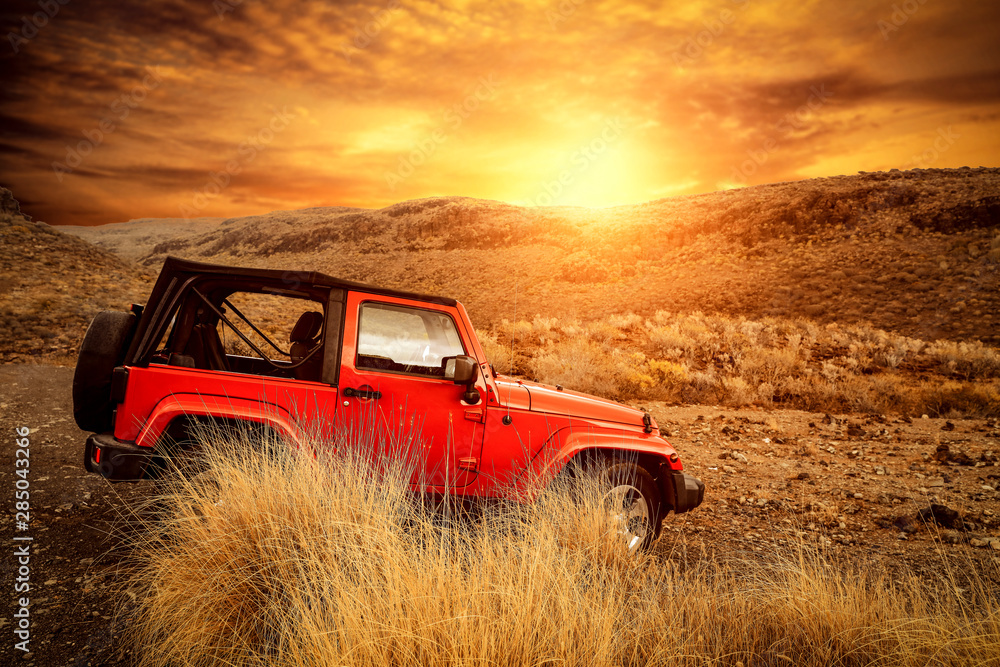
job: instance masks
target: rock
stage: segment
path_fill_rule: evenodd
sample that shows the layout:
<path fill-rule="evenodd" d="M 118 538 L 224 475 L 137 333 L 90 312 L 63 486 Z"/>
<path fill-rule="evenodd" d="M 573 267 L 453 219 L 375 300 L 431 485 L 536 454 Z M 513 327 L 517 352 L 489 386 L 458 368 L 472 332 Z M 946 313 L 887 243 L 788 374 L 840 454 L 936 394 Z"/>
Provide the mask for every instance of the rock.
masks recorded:
<path fill-rule="evenodd" d="M 858 425 L 853 423 L 848 425 L 847 434 L 850 437 L 860 437 L 865 435 L 865 430 Z"/>
<path fill-rule="evenodd" d="M 993 539 L 995 540 L 989 540 L 989 546 L 992 550 L 996 551 L 1000 551 L 1000 540 Z"/>
<path fill-rule="evenodd" d="M 975 462 L 964 452 L 952 452 L 948 444 L 942 443 L 937 446 L 934 453 L 931 458 L 936 461 L 943 464 L 948 463 L 966 466 L 971 466 Z"/>
<path fill-rule="evenodd" d="M 795 479 L 800 480 L 807 480 L 811 477 L 810 476 L 808 472 L 800 472 L 796 477 Z"/>
<path fill-rule="evenodd" d="M 736 473 L 736 469 L 734 467 L 727 465 L 723 466 L 722 467 L 723 472 L 730 474 L 732 474 Z"/>
<path fill-rule="evenodd" d="M 985 540 L 977 538 L 971 538 L 969 544 L 974 547 L 981 548 L 987 546 L 988 542 Z"/>
<path fill-rule="evenodd" d="M 964 466 L 972 466 L 975 462 L 964 452 L 953 453 L 949 460 L 951 463 Z"/>
<path fill-rule="evenodd" d="M 93 564 L 94 560 L 93 558 L 80 559 L 79 564 L 83 566 L 89 566 Z"/>
<path fill-rule="evenodd" d="M 925 523 L 934 523 L 944 528 L 953 529 L 959 529 L 964 528 L 964 523 L 958 511 L 940 504 L 932 504 L 927 508 L 921 509 L 917 514 L 918 519 Z"/>
<path fill-rule="evenodd" d="M 895 527 L 904 533 L 912 534 L 918 531 L 919 527 L 917 523 L 909 516 L 905 515 L 901 515 L 894 520 L 891 525 Z"/>
<path fill-rule="evenodd" d="M 746 456 L 739 452 L 734 452 L 731 454 L 731 458 L 736 461 L 743 464 L 748 464 L 748 460 Z"/>
<path fill-rule="evenodd" d="M 32 218 L 24 214 L 20 211 L 19 202 L 13 196 L 12 192 L 8 189 L 4 187 L 0 187 L 0 212 L 8 214 L 15 217 L 21 217 L 27 220 Z"/>

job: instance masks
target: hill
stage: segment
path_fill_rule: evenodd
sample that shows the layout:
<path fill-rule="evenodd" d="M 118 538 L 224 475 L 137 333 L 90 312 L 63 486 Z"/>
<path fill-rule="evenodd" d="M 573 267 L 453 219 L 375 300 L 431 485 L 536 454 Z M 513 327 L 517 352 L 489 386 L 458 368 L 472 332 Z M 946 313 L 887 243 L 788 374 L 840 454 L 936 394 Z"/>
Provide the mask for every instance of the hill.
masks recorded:
<path fill-rule="evenodd" d="M 113 254 L 71 235 L 60 232 L 43 222 L 35 222 L 20 214 L 9 191 L 0 187 L 0 197 L 14 203 L 0 211 L 0 360 L 4 362 L 42 357 L 51 358 L 73 358 L 92 317 L 102 309 L 126 309 L 131 302 L 143 303 L 149 288 L 150 274 Z"/>
<path fill-rule="evenodd" d="M 809 318 L 820 323 L 863 323 L 927 340 L 943 338 L 1000 342 L 1000 169 L 964 168 L 879 172 L 759 186 L 606 209 L 559 207 L 523 208 L 499 202 L 458 197 L 438 197 L 404 202 L 381 209 L 315 208 L 216 221 L 170 222 L 152 234 L 156 221 L 87 229 L 63 229 L 110 248 L 132 248 L 128 256 L 154 271 L 168 254 L 203 260 L 258 266 L 315 269 L 353 280 L 452 296 L 464 302 L 477 323 L 489 326 L 514 317 L 516 291 L 517 318 L 552 317 L 589 321 L 629 312 L 648 317 L 659 311 L 717 314 L 733 317 Z"/>
<path fill-rule="evenodd" d="M 161 243 L 180 237 L 193 237 L 209 231 L 223 222 L 225 218 L 204 217 L 191 219 L 151 218 L 135 219 L 130 221 L 89 227 L 79 226 L 52 226 L 55 230 L 78 237 L 123 258 L 133 262 L 145 258 L 151 248 Z"/>

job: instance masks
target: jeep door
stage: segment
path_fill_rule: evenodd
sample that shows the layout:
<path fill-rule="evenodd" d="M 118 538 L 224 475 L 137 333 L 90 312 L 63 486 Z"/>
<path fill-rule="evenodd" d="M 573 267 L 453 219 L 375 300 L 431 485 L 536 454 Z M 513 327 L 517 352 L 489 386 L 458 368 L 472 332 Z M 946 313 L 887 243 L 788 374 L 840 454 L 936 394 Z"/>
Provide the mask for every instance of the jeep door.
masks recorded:
<path fill-rule="evenodd" d="M 358 441 L 374 448 L 373 456 L 402 457 L 406 465 L 412 466 L 411 483 L 421 491 L 442 492 L 466 486 L 476 477 L 483 443 L 485 407 L 482 402 L 472 405 L 462 399 L 466 388 L 445 378 L 446 360 L 451 357 L 474 354 L 470 338 L 456 307 L 356 292 L 348 292 L 339 383 L 341 405 L 338 410 L 340 428 L 349 430 Z M 486 389 L 481 377 L 477 383 L 484 397 Z"/>

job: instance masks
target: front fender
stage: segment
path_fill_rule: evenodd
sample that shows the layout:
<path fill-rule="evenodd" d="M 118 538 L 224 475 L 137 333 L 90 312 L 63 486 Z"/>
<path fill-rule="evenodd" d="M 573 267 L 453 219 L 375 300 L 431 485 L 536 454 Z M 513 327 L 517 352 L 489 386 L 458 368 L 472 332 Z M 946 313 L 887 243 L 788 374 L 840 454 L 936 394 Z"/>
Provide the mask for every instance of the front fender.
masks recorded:
<path fill-rule="evenodd" d="M 540 449 L 529 467 L 530 473 L 537 479 L 551 479 L 560 473 L 570 462 L 586 451 L 606 452 L 649 462 L 652 474 L 657 475 L 661 464 L 679 472 L 682 468 L 675 449 L 667 442 L 656 435 L 611 428 L 576 428 L 569 426 L 554 432 L 545 446 Z"/>
<path fill-rule="evenodd" d="M 260 423 L 268 426 L 280 435 L 287 438 L 296 445 L 301 444 L 304 440 L 300 427 L 288 411 L 280 406 L 255 400 L 189 393 L 166 396 L 158 402 L 138 434 L 136 441 L 136 446 L 153 448 L 168 427 L 175 419 L 192 416 L 204 416 L 216 419 L 229 419 Z"/>

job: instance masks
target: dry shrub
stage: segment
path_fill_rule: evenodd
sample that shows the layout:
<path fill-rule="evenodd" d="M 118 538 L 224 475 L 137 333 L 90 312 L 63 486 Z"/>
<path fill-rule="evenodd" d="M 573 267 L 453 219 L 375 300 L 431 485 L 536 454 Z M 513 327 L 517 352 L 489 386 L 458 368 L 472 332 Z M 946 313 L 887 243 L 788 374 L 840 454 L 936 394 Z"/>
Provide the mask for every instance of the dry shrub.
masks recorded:
<path fill-rule="evenodd" d="M 927 353 L 930 357 L 940 363 L 944 373 L 951 374 L 967 379 L 996 377 L 1000 375 L 1000 353 L 995 349 L 985 346 L 980 341 L 968 342 L 958 342 L 941 340 L 935 342 L 928 346 Z"/>
<path fill-rule="evenodd" d="M 499 342 L 498 337 L 495 333 L 484 332 L 479 334 L 479 340 L 488 360 L 497 372 L 502 373 L 508 373 L 512 367 L 512 351 L 510 345 L 505 345 Z"/>
<path fill-rule="evenodd" d="M 925 385 L 919 397 L 919 410 L 927 414 L 936 417 L 974 416 L 983 417 L 1000 417 L 1000 383 L 961 383 L 953 381 Z"/>
<path fill-rule="evenodd" d="M 552 384 L 560 384 L 573 389 L 604 396 L 615 397 L 620 393 L 616 380 L 620 367 L 613 363 L 611 358 L 595 343 L 583 338 L 575 338 L 549 347 L 532 359 L 532 370 L 540 381 Z"/>
<path fill-rule="evenodd" d="M 1000 264 L 1000 234 L 991 240 L 990 248 L 987 252 L 987 260 L 990 262 Z"/>
<path fill-rule="evenodd" d="M 705 561 L 680 568 L 660 555 L 627 553 L 614 538 L 594 484 L 557 484 L 532 505 L 502 504 L 473 515 L 443 512 L 410 499 L 405 466 L 371 470 L 368 458 L 339 443 L 340 456 L 263 457 L 251 443 L 237 441 L 219 449 L 207 444 L 209 468 L 200 478 L 178 482 L 166 499 L 168 511 L 136 553 L 133 583 L 139 607 L 128 621 L 137 663 L 144 666 L 509 665 L 793 664 L 798 665 L 983 665 L 1000 663 L 1000 615 L 996 591 L 981 584 L 934 593 L 914 577 L 890 578 L 882 569 L 840 569 L 805 549 L 750 562 Z"/>
<path fill-rule="evenodd" d="M 785 378 L 797 373 L 801 364 L 798 358 L 798 349 L 790 346 L 783 348 L 752 348 L 745 353 L 737 368 L 741 375 L 751 384 L 767 383 L 773 385 Z"/>
<path fill-rule="evenodd" d="M 619 392 L 624 396 L 657 400 L 676 400 L 689 381 L 687 367 L 682 363 L 664 360 L 648 359 L 640 352 L 630 354 L 626 372 L 619 376 Z"/>
<path fill-rule="evenodd" d="M 621 330 L 636 330 L 642 326 L 643 320 L 638 314 L 629 312 L 630 313 L 614 314 L 608 315 L 606 319 L 609 324 Z"/>
<path fill-rule="evenodd" d="M 622 331 L 611 322 L 603 320 L 598 320 L 587 325 L 585 330 L 587 336 L 591 339 L 600 343 L 607 343 L 624 338 Z"/>
<path fill-rule="evenodd" d="M 868 413 L 885 413 L 902 409 L 905 412 L 910 402 L 909 393 L 901 379 L 894 375 L 862 376 L 849 377 L 839 385 L 840 393 L 844 399 L 848 411 Z"/>
<path fill-rule="evenodd" d="M 722 383 L 725 393 L 724 399 L 726 404 L 737 407 L 752 404 L 757 396 L 755 390 L 747 384 L 743 378 L 737 377 L 723 378 Z"/>
<path fill-rule="evenodd" d="M 510 340 L 511 331 L 517 331 L 515 369 L 539 380 L 619 400 L 643 399 L 767 406 L 773 404 L 819 411 L 851 411 L 895 413 L 921 409 L 924 379 L 904 375 L 911 368 L 923 370 L 935 364 L 944 378 L 974 382 L 1000 376 L 1000 350 L 979 343 L 925 342 L 863 325 L 843 326 L 833 323 L 822 328 L 810 321 L 766 319 L 755 321 L 699 313 L 677 314 L 660 311 L 644 321 L 630 314 L 609 315 L 606 319 L 583 324 L 573 321 L 561 325 L 553 319 L 518 323 L 486 335 L 490 348 Z M 990 414 L 990 390 L 969 388 L 949 404 L 954 414 Z"/>

